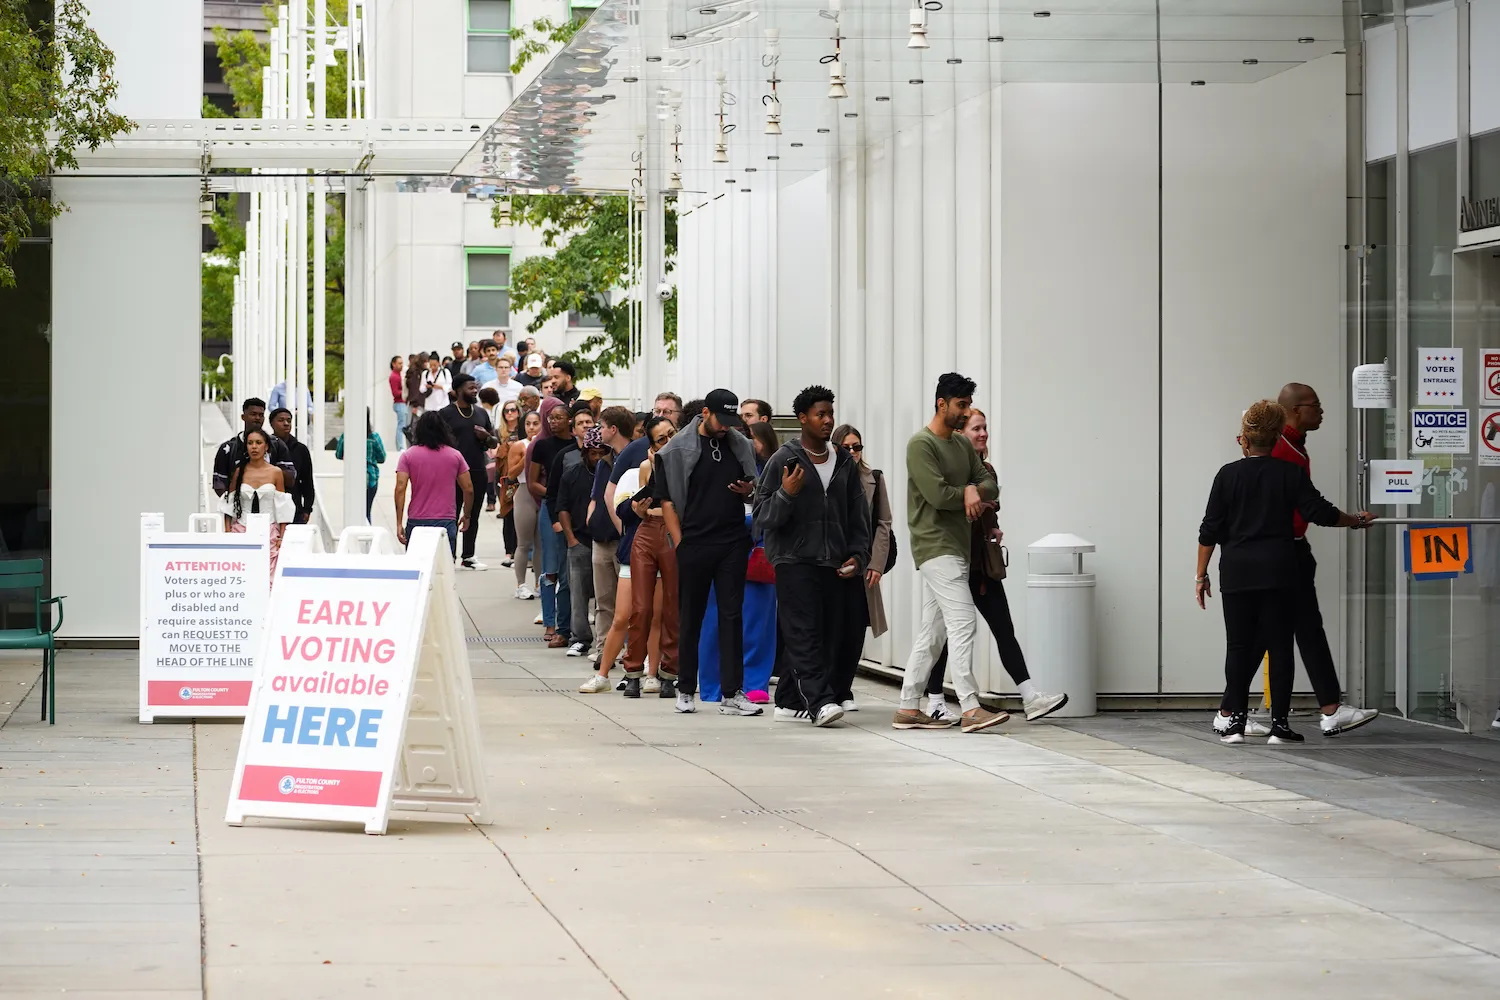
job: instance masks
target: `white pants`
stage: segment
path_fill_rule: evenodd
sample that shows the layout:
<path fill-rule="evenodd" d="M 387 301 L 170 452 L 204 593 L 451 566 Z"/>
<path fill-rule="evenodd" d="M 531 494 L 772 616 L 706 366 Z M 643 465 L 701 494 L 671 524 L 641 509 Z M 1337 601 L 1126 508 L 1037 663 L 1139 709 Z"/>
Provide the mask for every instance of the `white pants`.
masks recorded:
<path fill-rule="evenodd" d="M 922 621 L 906 665 L 900 703 L 903 709 L 919 708 L 933 666 L 945 642 L 949 645 L 948 671 L 964 712 L 979 707 L 978 691 L 973 671 L 974 650 L 977 633 L 977 613 L 968 584 L 969 568 L 967 561 L 957 556 L 943 555 L 928 560 L 919 566 L 919 574 L 924 582 Z"/>

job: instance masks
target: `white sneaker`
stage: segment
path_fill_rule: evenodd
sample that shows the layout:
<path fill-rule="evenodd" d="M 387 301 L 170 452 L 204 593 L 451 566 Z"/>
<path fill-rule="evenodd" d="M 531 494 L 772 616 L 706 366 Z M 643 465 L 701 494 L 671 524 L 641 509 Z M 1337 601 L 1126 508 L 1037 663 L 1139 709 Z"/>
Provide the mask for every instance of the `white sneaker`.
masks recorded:
<path fill-rule="evenodd" d="M 1379 710 L 1358 708 L 1342 703 L 1333 714 L 1320 714 L 1320 728 L 1325 736 L 1336 736 L 1360 727 L 1374 720 L 1379 714 Z"/>
<path fill-rule="evenodd" d="M 533 624 L 536 625 L 540 625 L 544 624 L 543 615 L 539 612 L 534 619 Z"/>
<path fill-rule="evenodd" d="M 661 689 L 661 684 L 658 677 L 650 675 L 646 675 L 641 678 L 641 690 L 643 694 L 658 694 Z"/>
<path fill-rule="evenodd" d="M 763 714 L 763 708 L 748 700 L 744 693 L 740 692 L 732 697 L 722 699 L 718 710 L 721 715 L 748 716 L 758 716 Z"/>
<path fill-rule="evenodd" d="M 612 685 L 608 678 L 596 673 L 581 685 L 578 689 L 578 693 L 587 694 L 602 693 L 611 689 Z"/>
<path fill-rule="evenodd" d="M 1030 697 L 1023 699 L 1023 709 L 1025 717 L 1028 722 L 1038 720 L 1064 707 L 1068 701 L 1067 693 L 1053 694 L 1037 692 Z"/>
<path fill-rule="evenodd" d="M 537 600 L 538 594 L 526 585 L 522 584 L 516 588 L 513 597 L 518 600 Z"/>
<path fill-rule="evenodd" d="M 1496 718 L 1492 721 L 1491 726 L 1492 729 L 1500 730 L 1500 711 L 1497 711 Z"/>
<path fill-rule="evenodd" d="M 956 722 L 960 720 L 960 715 L 951 711 L 946 701 L 930 701 L 927 715 L 935 720 L 943 722 Z"/>
<path fill-rule="evenodd" d="M 488 569 L 487 565 L 475 559 L 465 559 L 460 561 L 460 568 L 472 571 L 484 571 Z"/>
<path fill-rule="evenodd" d="M 808 712 L 804 709 L 798 709 L 779 707 L 775 707 L 773 713 L 773 722 L 808 722 L 810 717 Z"/>
<path fill-rule="evenodd" d="M 829 703 L 820 708 L 813 724 L 818 727 L 827 727 L 843 718 L 844 710 L 839 704 Z"/>
<path fill-rule="evenodd" d="M 1270 735 L 1270 728 L 1263 723 L 1250 719 L 1245 723 L 1244 736 L 1265 737 Z M 1216 711 L 1213 720 L 1213 729 L 1216 734 L 1223 735 L 1230 726 L 1233 717 L 1225 716 Z"/>
<path fill-rule="evenodd" d="M 588 646 L 581 642 L 574 642 L 568 648 L 566 656 L 571 657 L 580 657 L 586 654 L 588 650 Z"/>
<path fill-rule="evenodd" d="M 859 707 L 855 701 L 852 698 L 841 702 L 840 707 L 844 713 L 855 712 L 859 711 Z"/>
<path fill-rule="evenodd" d="M 695 694 L 689 694 L 678 691 L 674 707 L 675 712 L 683 714 L 695 713 L 697 709 Z"/>

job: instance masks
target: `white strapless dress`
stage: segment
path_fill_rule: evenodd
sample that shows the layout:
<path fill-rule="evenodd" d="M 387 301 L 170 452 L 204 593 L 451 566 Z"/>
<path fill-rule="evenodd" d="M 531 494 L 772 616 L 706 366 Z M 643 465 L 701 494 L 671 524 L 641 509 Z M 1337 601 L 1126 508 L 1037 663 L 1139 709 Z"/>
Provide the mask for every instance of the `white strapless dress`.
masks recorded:
<path fill-rule="evenodd" d="M 256 488 L 244 483 L 239 487 L 241 514 L 264 513 L 271 515 L 272 524 L 292 523 L 295 519 L 296 509 L 290 494 L 277 490 L 273 484 L 266 484 Z M 220 499 L 219 512 L 234 519 L 234 495 L 227 493 Z"/>

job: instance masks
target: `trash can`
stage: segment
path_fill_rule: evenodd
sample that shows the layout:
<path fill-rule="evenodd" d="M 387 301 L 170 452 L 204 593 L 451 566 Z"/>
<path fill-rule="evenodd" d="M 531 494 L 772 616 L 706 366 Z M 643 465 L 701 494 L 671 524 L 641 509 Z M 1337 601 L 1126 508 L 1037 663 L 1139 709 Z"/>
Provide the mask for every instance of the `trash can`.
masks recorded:
<path fill-rule="evenodd" d="M 1058 717 L 1086 717 L 1096 715 L 1097 641 L 1095 631 L 1095 576 L 1083 572 L 1083 554 L 1097 551 L 1094 544 L 1073 534 L 1060 533 L 1047 536 L 1028 546 L 1027 609 L 1027 656 L 1039 687 L 1069 694 L 1068 704 L 1054 714 Z"/>

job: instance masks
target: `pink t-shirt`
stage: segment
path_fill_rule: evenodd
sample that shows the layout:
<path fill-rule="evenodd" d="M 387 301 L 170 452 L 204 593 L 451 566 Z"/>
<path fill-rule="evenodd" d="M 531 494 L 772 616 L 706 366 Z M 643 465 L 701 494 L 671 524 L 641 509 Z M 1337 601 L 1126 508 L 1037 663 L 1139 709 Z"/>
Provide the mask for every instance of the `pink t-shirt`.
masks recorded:
<path fill-rule="evenodd" d="M 456 481 L 459 475 L 468 471 L 467 461 L 456 449 L 446 446 L 436 449 L 415 445 L 402 451 L 397 466 L 398 473 L 406 473 L 410 482 L 410 503 L 406 512 L 407 518 L 413 520 L 452 520 L 457 518 Z"/>

